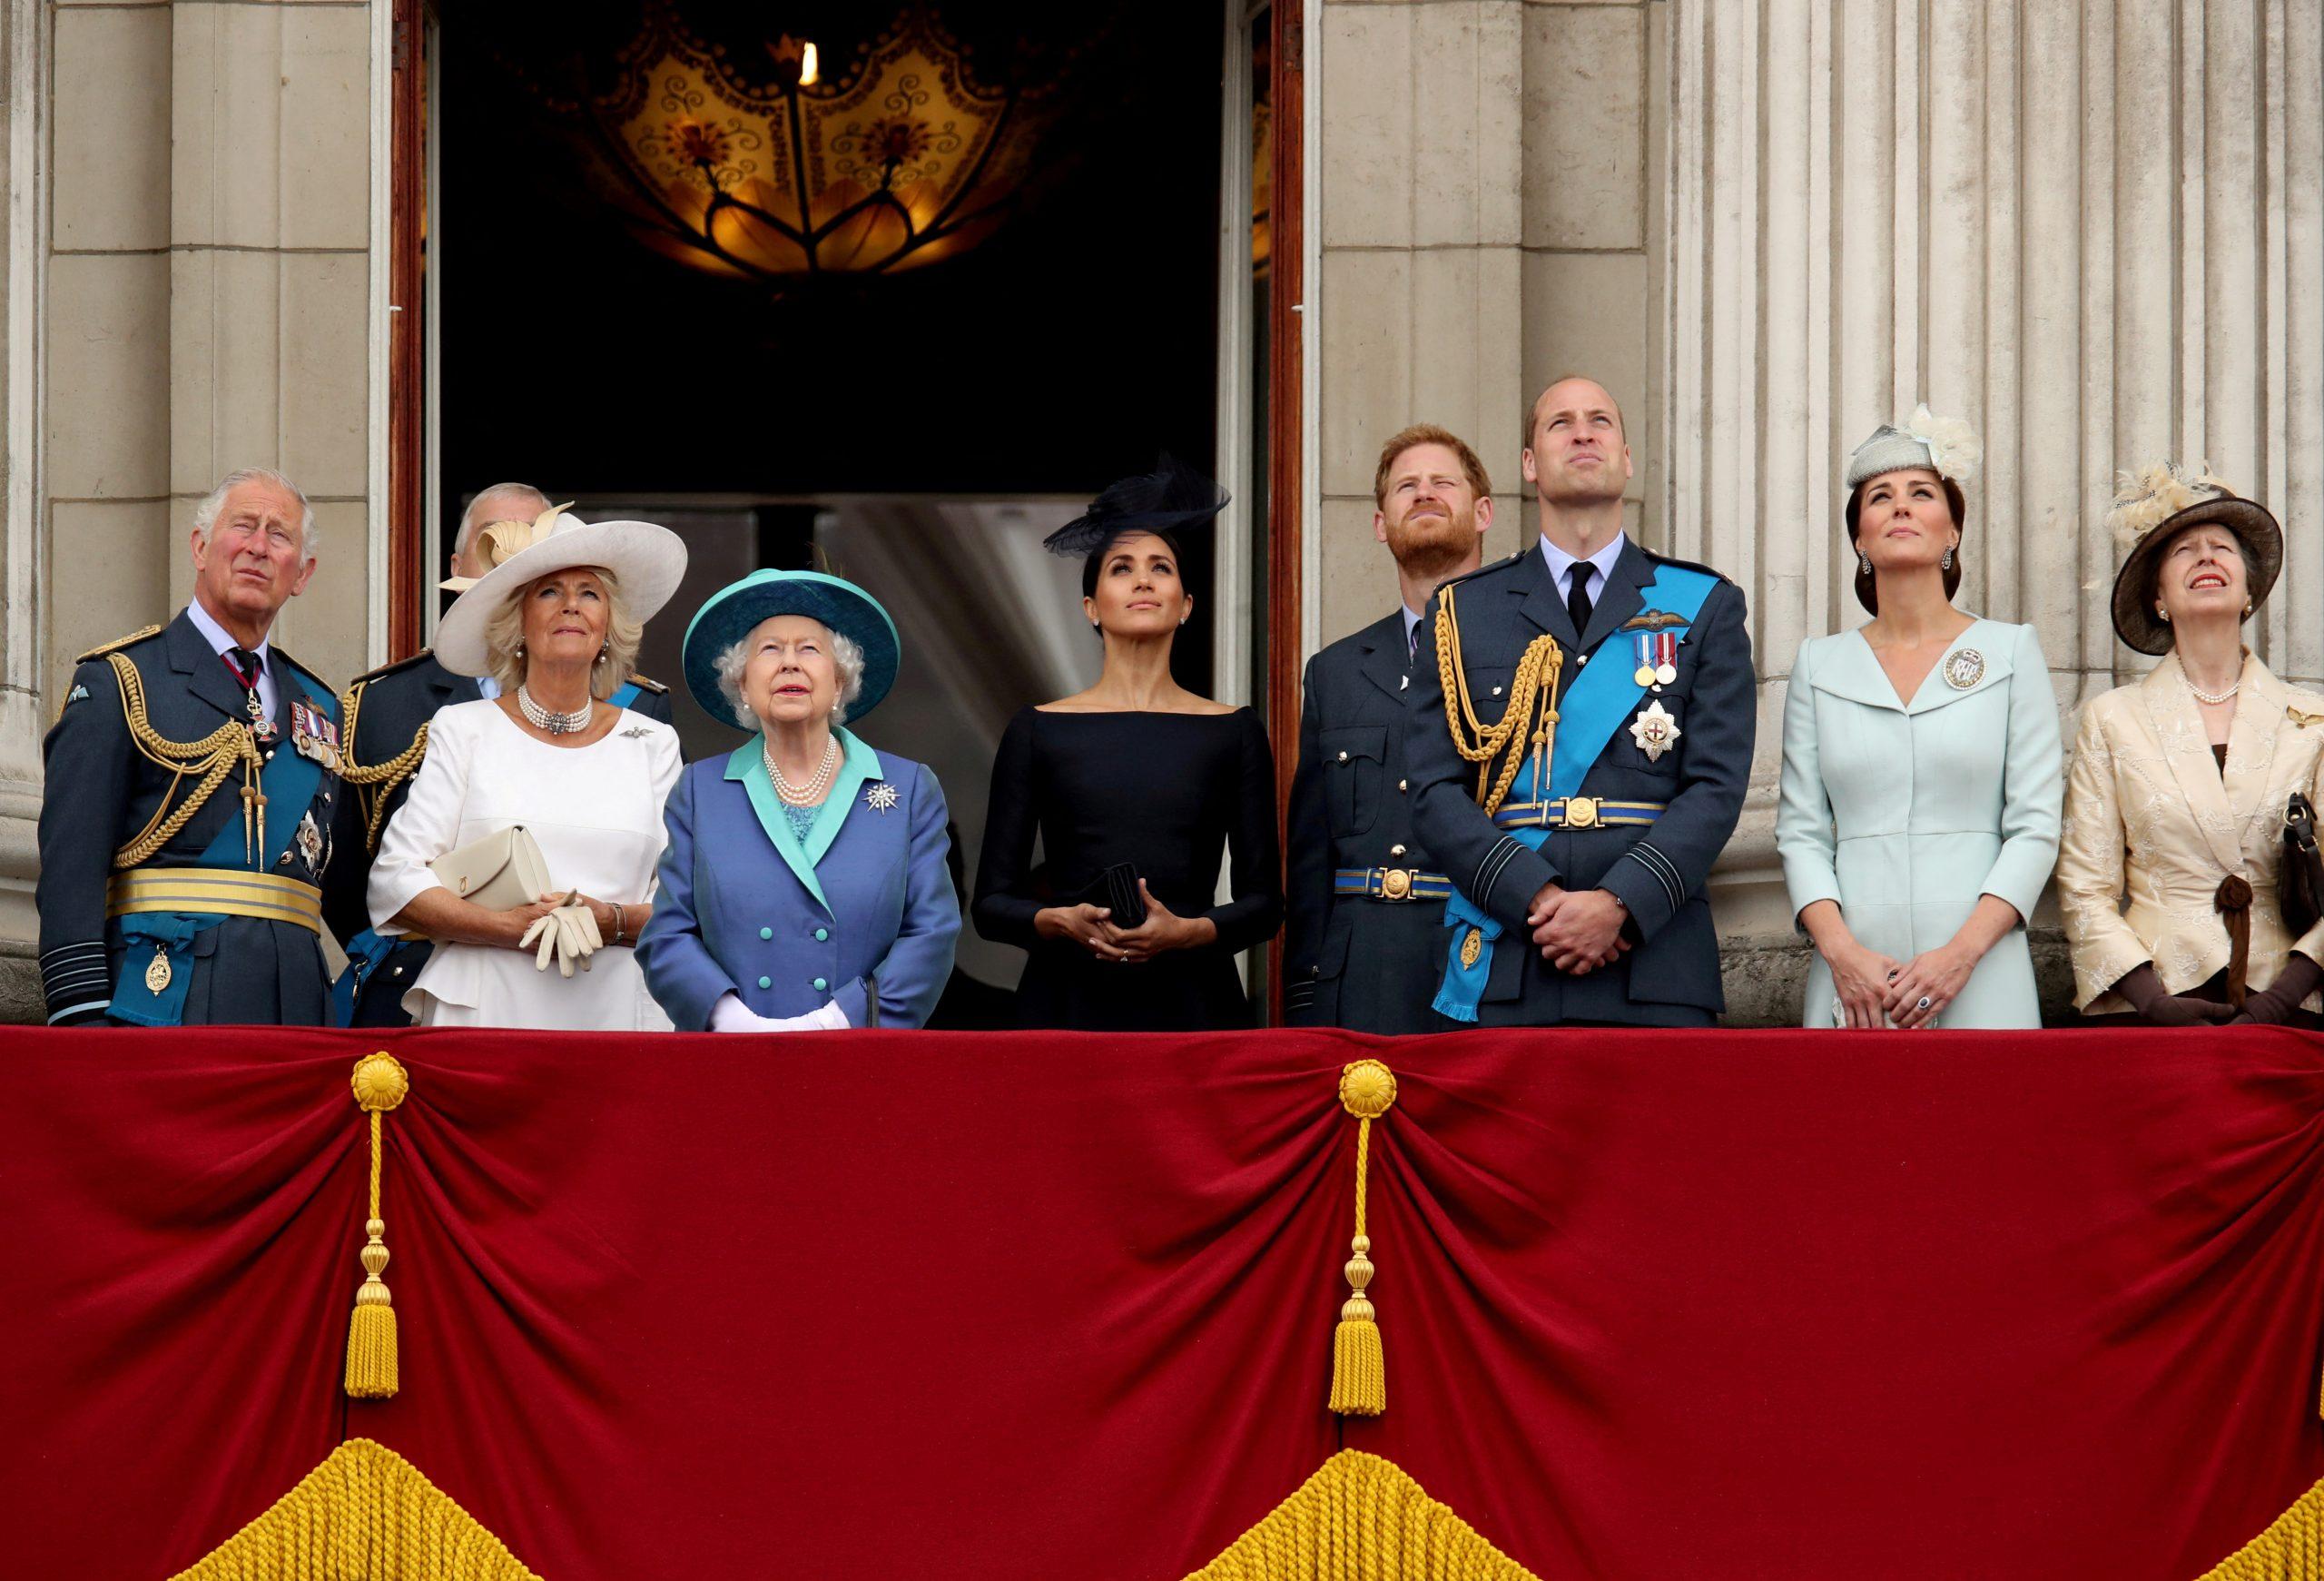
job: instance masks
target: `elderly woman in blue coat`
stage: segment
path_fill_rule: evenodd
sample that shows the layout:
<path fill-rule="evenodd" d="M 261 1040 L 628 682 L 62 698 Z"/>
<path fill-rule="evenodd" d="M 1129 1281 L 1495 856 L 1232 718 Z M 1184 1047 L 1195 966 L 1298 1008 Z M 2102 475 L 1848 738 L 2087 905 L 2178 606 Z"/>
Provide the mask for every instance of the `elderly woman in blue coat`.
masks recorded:
<path fill-rule="evenodd" d="M 665 808 L 669 841 L 659 865 L 660 901 L 635 949 L 650 990 L 680 1030 L 760 1032 L 922 1025 L 936 1003 L 952 966 L 960 914 L 947 867 L 946 805 L 927 766 L 872 749 L 840 723 L 866 715 L 891 688 L 901 645 L 886 610 L 853 583 L 817 573 L 761 570 L 721 590 L 694 616 L 684 642 L 684 680 L 704 709 L 754 734 L 731 755 L 686 765 Z"/>

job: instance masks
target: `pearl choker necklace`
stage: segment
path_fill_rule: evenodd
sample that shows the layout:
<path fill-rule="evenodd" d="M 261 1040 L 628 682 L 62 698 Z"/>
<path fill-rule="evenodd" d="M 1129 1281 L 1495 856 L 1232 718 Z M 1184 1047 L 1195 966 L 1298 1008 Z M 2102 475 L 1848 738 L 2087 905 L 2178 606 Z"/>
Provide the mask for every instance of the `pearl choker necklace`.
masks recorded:
<path fill-rule="evenodd" d="M 560 712 L 547 708 L 537 702 L 524 685 L 520 684 L 517 694 L 520 709 L 528 722 L 536 727 L 554 735 L 575 734 L 586 728 L 590 720 L 593 706 L 586 702 L 578 711 Z"/>
<path fill-rule="evenodd" d="M 834 738 L 830 740 L 816 775 L 803 786 L 793 786 L 783 775 L 773 752 L 771 743 L 763 742 L 763 756 L 774 788 L 781 801 L 790 805 L 805 806 L 820 805 L 839 761 L 838 746 Z"/>
<path fill-rule="evenodd" d="M 2223 692 L 2214 695 L 2204 691 L 2193 684 L 2191 678 L 2188 682 L 2189 687 L 2193 696 L 2203 704 L 2215 707 L 2223 705 L 2240 694 L 2240 677 Z"/>

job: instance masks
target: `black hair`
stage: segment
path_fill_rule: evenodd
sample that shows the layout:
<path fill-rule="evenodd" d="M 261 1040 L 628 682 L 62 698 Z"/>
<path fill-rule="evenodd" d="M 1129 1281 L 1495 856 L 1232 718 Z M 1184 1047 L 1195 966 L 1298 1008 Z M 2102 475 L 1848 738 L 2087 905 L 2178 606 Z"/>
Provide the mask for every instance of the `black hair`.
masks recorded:
<path fill-rule="evenodd" d="M 1166 545 L 1174 562 L 1183 565 L 1183 552 L 1179 541 L 1172 532 L 1164 529 L 1142 527 L 1126 527 L 1113 533 L 1085 556 L 1082 572 L 1082 590 L 1085 598 L 1093 597 L 1102 566 L 1116 546 L 1129 539 L 1144 536 L 1154 537 Z"/>

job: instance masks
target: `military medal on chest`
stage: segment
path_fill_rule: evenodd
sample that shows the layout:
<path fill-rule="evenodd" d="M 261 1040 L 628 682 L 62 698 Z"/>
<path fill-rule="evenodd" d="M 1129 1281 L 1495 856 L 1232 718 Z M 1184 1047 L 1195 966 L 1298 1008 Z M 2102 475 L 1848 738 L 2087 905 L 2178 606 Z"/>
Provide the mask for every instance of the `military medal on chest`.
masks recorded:
<path fill-rule="evenodd" d="M 305 703 L 293 702 L 290 708 L 294 746 L 299 754 L 316 762 L 328 771 L 337 773 L 341 765 L 337 726 L 320 710 Z"/>
<path fill-rule="evenodd" d="M 1634 642 L 1637 663 L 1632 676 L 1636 685 L 1658 691 L 1663 687 L 1674 684 L 1677 677 L 1676 656 L 1679 637 L 1674 631 L 1640 631 L 1635 634 Z"/>
<path fill-rule="evenodd" d="M 1682 732 L 1673 717 L 1667 713 L 1659 700 L 1655 700 L 1635 716 L 1630 726 L 1630 732 L 1638 746 L 1649 762 L 1656 762 L 1673 746 Z"/>

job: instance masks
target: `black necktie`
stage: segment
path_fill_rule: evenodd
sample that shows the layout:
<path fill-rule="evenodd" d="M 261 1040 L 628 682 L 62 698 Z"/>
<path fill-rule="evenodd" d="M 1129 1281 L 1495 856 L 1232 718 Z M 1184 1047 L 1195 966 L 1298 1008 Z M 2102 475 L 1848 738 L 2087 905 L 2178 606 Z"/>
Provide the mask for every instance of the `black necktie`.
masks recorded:
<path fill-rule="evenodd" d="M 1413 621 L 1407 627 L 1408 642 L 1408 665 L 1416 660 L 1418 634 L 1420 627 L 1419 621 Z"/>
<path fill-rule="evenodd" d="M 1574 628 L 1577 642 L 1585 641 L 1589 622 L 1594 607 L 1588 589 L 1595 567 L 1586 560 L 1575 564 L 1571 570 L 1567 603 L 1567 608 Z"/>

